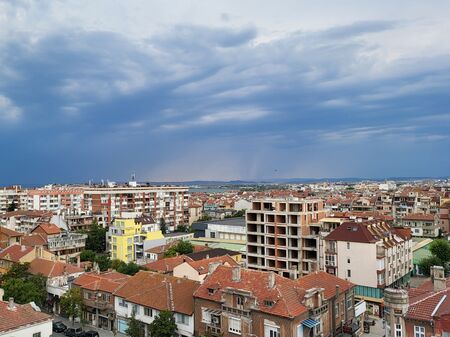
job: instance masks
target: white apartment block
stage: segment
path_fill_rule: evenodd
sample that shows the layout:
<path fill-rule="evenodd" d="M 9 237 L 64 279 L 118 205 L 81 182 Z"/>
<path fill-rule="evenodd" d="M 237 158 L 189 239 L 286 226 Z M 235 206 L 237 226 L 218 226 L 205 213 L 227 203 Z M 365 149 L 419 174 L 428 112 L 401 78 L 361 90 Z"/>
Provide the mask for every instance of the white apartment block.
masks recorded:
<path fill-rule="evenodd" d="M 83 206 L 83 189 L 79 188 L 44 188 L 40 189 L 27 190 L 27 199 L 26 208 L 29 210 L 51 211 L 55 213 L 68 215 L 71 214 L 81 214 Z"/>
<path fill-rule="evenodd" d="M 382 301 L 384 288 L 404 284 L 409 282 L 412 269 L 412 243 L 410 229 L 394 228 L 381 221 L 373 220 L 362 222 L 345 222 L 338 227 L 325 238 L 325 267 L 327 272 L 356 284 L 355 295 L 368 301 L 369 311 L 375 314 L 379 313 L 379 305 Z"/>
<path fill-rule="evenodd" d="M 19 210 L 26 201 L 26 193 L 21 190 L 20 186 L 13 186 L 11 187 L 5 187 L 0 189 L 0 214 L 6 213 L 13 202 Z"/>
<path fill-rule="evenodd" d="M 247 243 L 247 268 L 277 272 L 286 277 L 294 278 L 319 270 L 320 238 L 316 233 L 312 233 L 309 225 L 316 223 L 325 215 L 323 208 L 323 201 L 318 199 L 287 198 L 289 199 L 266 199 L 252 201 L 251 209 L 246 211 Z"/>

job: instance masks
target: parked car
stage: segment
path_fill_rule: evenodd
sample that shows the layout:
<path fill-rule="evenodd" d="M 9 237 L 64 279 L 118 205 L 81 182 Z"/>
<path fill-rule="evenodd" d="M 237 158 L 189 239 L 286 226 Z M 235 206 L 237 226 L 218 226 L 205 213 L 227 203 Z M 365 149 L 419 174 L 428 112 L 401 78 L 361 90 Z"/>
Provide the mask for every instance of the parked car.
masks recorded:
<path fill-rule="evenodd" d="M 84 333 L 81 327 L 76 327 L 78 328 L 67 328 L 64 333 L 66 336 L 71 337 L 83 337 L 84 335 Z"/>
<path fill-rule="evenodd" d="M 63 323 L 59 321 L 57 321 L 52 323 L 52 328 L 53 332 L 58 332 L 56 333 L 64 332 L 67 328 L 67 326 Z"/>
<path fill-rule="evenodd" d="M 99 337 L 99 333 L 95 331 L 91 331 L 93 330 L 89 331 L 88 331 L 84 333 L 83 337 Z"/>

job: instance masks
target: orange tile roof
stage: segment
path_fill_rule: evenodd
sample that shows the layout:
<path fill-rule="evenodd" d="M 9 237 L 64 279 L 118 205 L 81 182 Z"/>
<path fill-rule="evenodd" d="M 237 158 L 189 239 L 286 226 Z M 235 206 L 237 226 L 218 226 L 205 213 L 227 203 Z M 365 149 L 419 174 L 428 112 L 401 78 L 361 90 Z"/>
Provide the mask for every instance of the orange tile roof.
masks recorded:
<path fill-rule="evenodd" d="M 4 301 L 0 301 L 0 333 L 4 333 L 28 326 L 32 324 L 37 324 L 52 320 L 51 316 L 42 312 L 35 311 L 30 304 L 23 305 L 15 304 L 15 310 L 10 310 L 8 306 L 8 302 Z"/>
<path fill-rule="evenodd" d="M 34 234 L 32 234 L 24 236 L 21 241 L 23 245 L 29 246 L 31 247 L 40 246 L 44 246 L 48 244 L 47 239 L 40 234 L 38 233 Z"/>
<path fill-rule="evenodd" d="M 0 234 L 2 234 L 8 237 L 19 237 L 23 235 L 23 234 L 20 233 L 13 230 L 7 228 L 3 226 L 0 226 Z"/>
<path fill-rule="evenodd" d="M 64 275 L 65 271 L 68 274 L 73 274 L 77 273 L 84 272 L 84 269 L 73 265 L 58 261 L 53 261 L 39 258 L 35 258 L 30 264 L 29 271 L 33 274 L 41 274 L 48 278 L 60 276 Z"/>
<path fill-rule="evenodd" d="M 356 285 L 346 280 L 342 279 L 330 274 L 322 271 L 311 273 L 296 280 L 297 283 L 301 288 L 308 289 L 316 287 L 320 288 L 324 288 L 324 295 L 325 299 L 329 299 L 335 295 L 336 291 L 336 286 L 339 285 L 339 291 L 343 292 L 347 291 Z"/>
<path fill-rule="evenodd" d="M 431 214 L 408 214 L 401 219 L 403 220 L 422 221 L 434 221 L 435 219 L 435 215 Z"/>
<path fill-rule="evenodd" d="M 60 234 L 61 232 L 60 228 L 54 224 L 49 223 L 45 223 L 37 226 L 32 232 L 33 232 L 38 228 L 40 228 L 48 235 Z"/>
<path fill-rule="evenodd" d="M 157 272 L 166 273 L 173 272 L 173 269 L 177 266 L 185 262 L 189 261 L 193 261 L 192 259 L 185 255 L 181 255 L 173 257 L 161 259 L 144 265 L 144 267 L 150 270 L 157 271 Z"/>
<path fill-rule="evenodd" d="M 301 303 L 304 297 L 306 290 L 302 288 L 293 280 L 274 274 L 275 280 L 275 284 L 273 288 L 268 287 L 269 272 L 245 269 L 241 269 L 240 274 L 240 281 L 232 281 L 232 274 L 233 267 L 219 266 L 211 275 L 206 278 L 204 282 L 195 293 L 194 297 L 221 303 L 222 299 L 222 291 L 228 288 L 233 288 L 250 292 L 256 299 L 259 305 L 259 311 L 274 315 L 292 318 L 300 315 L 308 311 L 308 308 Z M 262 303 L 268 299 L 274 300 L 275 304 L 271 307 L 266 306 Z M 216 289 L 215 294 L 210 294 L 208 289 Z"/>
<path fill-rule="evenodd" d="M 17 244 L 15 244 L 6 248 L 0 252 L 0 259 L 3 259 L 8 260 L 14 262 L 20 262 L 20 259 L 32 251 L 33 251 L 33 247 L 26 246 Z"/>
<path fill-rule="evenodd" d="M 238 266 L 238 263 L 232 258 L 228 255 L 224 255 L 226 256 L 221 256 L 195 261 L 188 261 L 187 263 L 193 268 L 201 275 L 208 273 L 210 263 L 220 263 L 221 265 L 234 266 Z"/>
<path fill-rule="evenodd" d="M 108 293 L 113 293 L 117 288 L 128 280 L 131 276 L 120 273 L 112 271 L 113 272 L 103 272 L 98 274 L 94 272 L 85 273 L 74 280 L 73 284 L 87 290 L 107 292 Z"/>
<path fill-rule="evenodd" d="M 199 283 L 188 279 L 180 278 L 147 271 L 140 271 L 129 279 L 114 292 L 114 295 L 121 297 L 130 302 L 159 310 L 169 310 L 188 315 L 192 315 L 194 311 L 194 302 L 193 295 L 199 286 Z"/>

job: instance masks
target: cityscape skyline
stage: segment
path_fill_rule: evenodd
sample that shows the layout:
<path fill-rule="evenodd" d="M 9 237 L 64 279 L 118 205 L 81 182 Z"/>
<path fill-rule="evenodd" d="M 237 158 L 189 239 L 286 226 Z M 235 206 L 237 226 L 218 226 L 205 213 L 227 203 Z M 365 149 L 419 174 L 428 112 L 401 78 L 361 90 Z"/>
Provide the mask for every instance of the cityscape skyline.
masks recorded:
<path fill-rule="evenodd" d="M 435 7 L 418 1 L 407 1 L 402 11 L 391 10 L 387 1 L 366 4 L 351 0 L 342 3 L 308 2 L 287 2 L 285 7 L 272 3 L 226 1 L 207 4 L 200 2 L 175 2 L 171 8 L 159 2 L 110 3 L 100 1 L 79 3 L 0 2 L 0 24 L 5 28 L 0 34 L 0 145 L 9 153 L 8 164 L 0 167 L 0 175 L 7 183 L 76 182 L 101 179 L 124 180 L 134 171 L 140 180 L 161 181 L 220 180 L 256 180 L 289 177 L 335 177 L 444 176 L 450 172 L 450 157 L 445 155 L 450 147 L 450 116 L 446 107 L 449 103 L 450 37 L 447 16 L 450 4 L 438 0 Z"/>

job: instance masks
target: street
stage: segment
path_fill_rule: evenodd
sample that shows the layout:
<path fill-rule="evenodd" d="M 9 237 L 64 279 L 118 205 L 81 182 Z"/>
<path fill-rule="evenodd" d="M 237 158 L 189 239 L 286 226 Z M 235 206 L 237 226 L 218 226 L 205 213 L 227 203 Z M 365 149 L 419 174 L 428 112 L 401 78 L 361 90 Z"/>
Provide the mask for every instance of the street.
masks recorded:
<path fill-rule="evenodd" d="M 86 325 L 82 327 L 84 332 L 85 331 L 96 331 L 98 332 L 100 337 L 122 337 L 126 337 L 127 336 L 121 333 L 118 333 L 117 332 L 115 336 L 114 335 L 111 331 L 108 331 L 90 326 Z M 59 321 L 60 321 L 65 324 L 68 328 L 72 327 L 72 323 L 67 319 L 63 317 L 58 316 L 54 316 L 54 322 Z M 57 333 L 53 332 L 52 337 L 65 337 L 64 333 Z M 74 327 L 81 327 L 80 323 L 76 323 L 75 322 Z"/>

